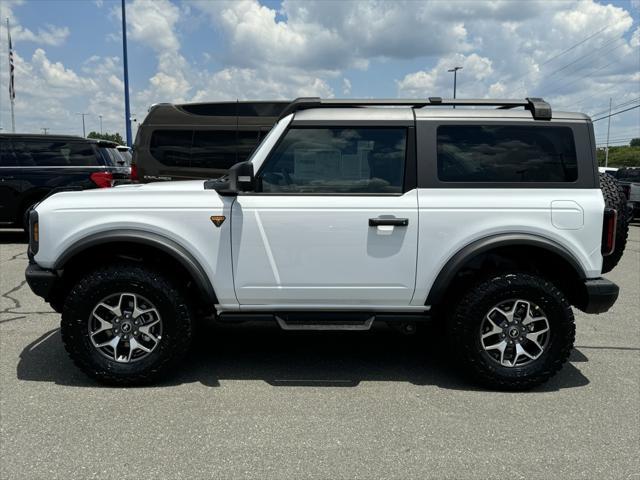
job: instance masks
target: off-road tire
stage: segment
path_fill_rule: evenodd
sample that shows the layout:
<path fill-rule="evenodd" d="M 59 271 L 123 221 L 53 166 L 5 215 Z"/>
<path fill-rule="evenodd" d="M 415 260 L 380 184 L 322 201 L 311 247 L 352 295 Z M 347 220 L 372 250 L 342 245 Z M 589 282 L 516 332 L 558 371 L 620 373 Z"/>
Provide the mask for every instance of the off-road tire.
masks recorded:
<path fill-rule="evenodd" d="M 532 388 L 545 382 L 560 370 L 568 358 L 573 347 L 575 336 L 575 328 L 573 312 L 565 296 L 555 285 L 540 277 L 525 273 L 516 272 L 511 274 L 502 274 L 485 278 L 464 292 L 453 305 L 447 320 L 447 331 L 452 357 L 457 359 L 459 367 L 475 382 L 492 389 L 518 391 Z M 483 348 L 480 341 L 480 330 L 483 319 L 495 305 L 511 299 L 523 299 L 534 303 L 543 310 L 548 320 L 550 331 L 549 340 L 543 353 L 531 363 L 518 367 L 506 367 L 493 360 Z"/>
<path fill-rule="evenodd" d="M 163 376 L 181 360 L 189 349 L 193 335 L 193 321 L 190 307 L 183 292 L 164 275 L 156 270 L 142 266 L 123 263 L 119 263 L 97 269 L 85 275 L 72 287 L 64 303 L 61 322 L 61 334 L 64 345 L 73 362 L 86 374 L 102 383 L 121 386 L 129 386 L 149 384 Z M 120 363 L 101 354 L 91 342 L 88 327 L 89 318 L 94 307 L 107 296 L 120 292 L 132 292 L 143 296 L 148 299 L 157 307 L 162 319 L 162 336 L 156 348 L 146 358 L 130 363 Z"/>
<path fill-rule="evenodd" d="M 606 173 L 600 173 L 600 186 L 604 199 L 607 208 L 612 208 L 617 210 L 617 221 L 615 247 L 613 253 L 607 256 L 603 257 L 602 273 L 607 273 L 614 269 L 619 262 L 625 250 L 628 234 L 629 225 L 627 215 L 626 197 L 622 188 L 614 177 Z"/>

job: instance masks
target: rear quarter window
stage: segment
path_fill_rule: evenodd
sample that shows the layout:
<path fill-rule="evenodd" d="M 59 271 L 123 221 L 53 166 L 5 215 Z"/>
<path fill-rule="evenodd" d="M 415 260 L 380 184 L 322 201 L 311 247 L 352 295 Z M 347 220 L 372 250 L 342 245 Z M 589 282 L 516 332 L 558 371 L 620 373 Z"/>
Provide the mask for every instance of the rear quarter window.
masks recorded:
<path fill-rule="evenodd" d="M 90 166 L 94 167 L 100 165 L 96 152 L 90 143 L 61 140 L 16 140 L 13 143 L 15 153 L 21 166 L 26 167 L 79 167 Z"/>
<path fill-rule="evenodd" d="M 437 130 L 437 170 L 439 180 L 444 182 L 513 183 L 542 183 L 575 182 L 578 178 L 576 149 L 572 129 L 568 127 L 557 126 L 520 126 L 476 125 L 440 125 Z"/>

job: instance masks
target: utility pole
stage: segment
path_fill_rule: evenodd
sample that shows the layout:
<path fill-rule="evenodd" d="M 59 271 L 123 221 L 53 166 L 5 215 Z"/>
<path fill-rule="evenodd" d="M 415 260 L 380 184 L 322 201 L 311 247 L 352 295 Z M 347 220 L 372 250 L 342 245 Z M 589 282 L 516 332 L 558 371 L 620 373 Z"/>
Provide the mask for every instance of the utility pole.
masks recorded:
<path fill-rule="evenodd" d="M 89 114 L 87 113 L 77 113 L 77 114 L 82 116 L 82 121 L 83 133 L 83 137 L 86 138 L 85 123 L 85 116 Z"/>
<path fill-rule="evenodd" d="M 464 67 L 460 66 L 457 66 L 453 68 L 448 70 L 448 72 L 453 72 L 454 74 L 454 78 L 453 95 L 453 99 L 456 99 L 457 79 L 457 71 L 462 69 Z M 453 107 L 455 110 L 455 105 Z"/>
<path fill-rule="evenodd" d="M 99 115 L 100 123 L 100 133 L 102 136 L 103 132 L 102 119 L 104 117 L 101 115 Z"/>
<path fill-rule="evenodd" d="M 49 130 L 50 130 L 50 128 L 44 127 L 42 127 L 41 130 L 43 131 L 44 135 L 47 135 Z"/>
<path fill-rule="evenodd" d="M 127 146 L 132 147 L 131 130 L 130 108 L 129 93 L 128 68 L 127 46 L 126 31 L 126 19 L 125 0 L 121 0 L 122 16 L 122 27 L 123 49 L 123 58 L 124 80 L 125 110 L 125 125 Z"/>
<path fill-rule="evenodd" d="M 607 137 L 605 153 L 605 167 L 609 166 L 608 165 L 609 144 L 610 132 L 611 115 L 612 103 L 612 98 L 610 98 L 609 107 L 609 115 L 608 120 Z"/>

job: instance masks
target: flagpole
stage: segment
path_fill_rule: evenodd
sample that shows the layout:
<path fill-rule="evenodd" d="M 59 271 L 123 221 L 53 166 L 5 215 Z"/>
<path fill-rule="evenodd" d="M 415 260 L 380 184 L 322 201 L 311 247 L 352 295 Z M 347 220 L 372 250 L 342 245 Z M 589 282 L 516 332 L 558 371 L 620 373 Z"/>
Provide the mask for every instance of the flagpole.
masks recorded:
<path fill-rule="evenodd" d="M 11 111 L 12 133 L 15 133 L 15 121 L 14 106 L 15 100 L 14 95 L 15 87 L 13 83 L 13 68 L 14 68 L 12 60 L 12 46 L 11 42 L 9 22 L 9 18 L 7 16 L 6 20 L 7 26 L 7 32 L 9 55 L 9 73 L 10 77 L 9 82 L 10 86 L 10 90 L 9 94 L 10 98 Z"/>

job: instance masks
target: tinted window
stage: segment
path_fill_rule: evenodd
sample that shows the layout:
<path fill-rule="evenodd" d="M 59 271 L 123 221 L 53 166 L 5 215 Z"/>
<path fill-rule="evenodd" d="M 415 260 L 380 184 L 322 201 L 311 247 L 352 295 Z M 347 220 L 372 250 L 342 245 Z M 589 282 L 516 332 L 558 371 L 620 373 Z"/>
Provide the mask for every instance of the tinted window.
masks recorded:
<path fill-rule="evenodd" d="M 289 130 L 267 162 L 261 176 L 263 192 L 334 193 L 402 193 L 406 144 L 406 129 L 346 128 L 302 128 Z"/>
<path fill-rule="evenodd" d="M 288 104 L 288 102 L 260 102 L 256 103 L 238 103 L 238 116 L 265 116 L 278 117 L 280 114 Z"/>
<path fill-rule="evenodd" d="M 59 140 L 17 140 L 13 142 L 14 144 L 14 149 L 19 161 L 22 166 L 95 166 L 99 165 L 96 153 L 92 145 L 88 143 Z"/>
<path fill-rule="evenodd" d="M 189 113 L 197 115 L 216 116 L 235 116 L 237 111 L 237 102 L 229 102 L 225 103 L 220 103 L 181 105 L 180 108 Z"/>
<path fill-rule="evenodd" d="M 16 157 L 13 153 L 12 149 L 10 147 L 10 142 L 6 139 L 0 139 L 0 166 L 3 167 L 13 166 L 17 166 L 18 164 Z"/>
<path fill-rule="evenodd" d="M 218 130 L 208 131 L 204 130 L 202 131 L 195 131 L 193 139 L 193 146 L 191 152 L 191 166 L 201 168 L 227 169 L 236 163 L 236 134 L 235 130 Z"/>
<path fill-rule="evenodd" d="M 190 167 L 190 151 L 193 133 L 191 130 L 157 130 L 152 133 L 150 144 L 150 150 L 152 155 L 159 161 L 165 165 L 169 166 Z"/>
<path fill-rule="evenodd" d="M 248 131 L 244 130 L 239 130 L 237 133 L 237 162 L 245 161 L 251 154 L 258 144 L 259 140 L 259 131 L 257 130 Z"/>
<path fill-rule="evenodd" d="M 447 125 L 438 127 L 437 136 L 437 152 L 438 176 L 441 181 L 456 182 L 572 182 L 577 180 L 577 164 L 575 147 L 572 130 L 568 127 Z"/>

